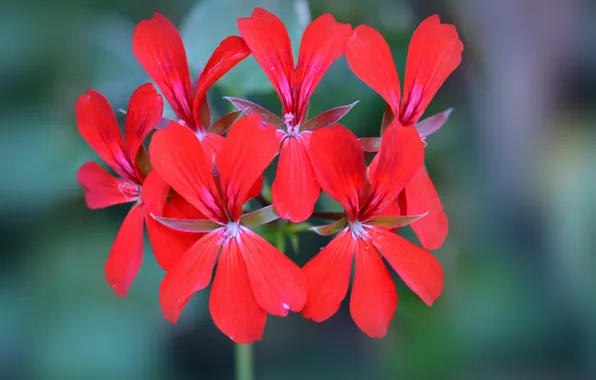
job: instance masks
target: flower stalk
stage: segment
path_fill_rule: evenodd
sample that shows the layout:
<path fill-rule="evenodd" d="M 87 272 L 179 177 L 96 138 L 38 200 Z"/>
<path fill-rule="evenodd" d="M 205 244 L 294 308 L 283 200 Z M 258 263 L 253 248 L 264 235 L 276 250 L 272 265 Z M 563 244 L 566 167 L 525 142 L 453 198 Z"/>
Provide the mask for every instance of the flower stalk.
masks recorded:
<path fill-rule="evenodd" d="M 235 380 L 254 380 L 254 365 L 253 344 L 247 344 L 235 343 Z"/>

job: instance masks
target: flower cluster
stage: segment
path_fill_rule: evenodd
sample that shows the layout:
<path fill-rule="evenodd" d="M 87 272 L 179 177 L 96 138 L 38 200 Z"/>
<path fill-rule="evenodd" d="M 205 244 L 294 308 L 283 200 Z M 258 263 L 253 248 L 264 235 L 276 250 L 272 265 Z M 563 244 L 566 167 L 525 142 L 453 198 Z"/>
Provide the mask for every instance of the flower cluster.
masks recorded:
<path fill-rule="evenodd" d="M 453 25 L 442 24 L 437 16 L 428 17 L 414 32 L 408 52 L 403 94 L 389 47 L 379 32 L 368 26 L 350 27 L 325 14 L 313 21 L 304 31 L 296 66 L 287 31 L 277 16 L 257 8 L 249 18 L 238 19 L 239 34 L 222 40 L 196 79 L 192 82 L 181 36 L 173 24 L 159 14 L 138 24 L 133 35 L 133 52 L 162 95 L 148 82 L 132 94 L 125 118 L 124 137 L 108 100 L 91 89 L 76 102 L 76 116 L 80 134 L 114 172 L 116 177 L 92 161 L 82 165 L 77 176 L 89 208 L 96 209 L 122 203 L 133 203 L 117 235 L 104 268 L 108 282 L 119 296 L 125 296 L 142 262 L 144 224 L 157 260 L 166 273 L 159 290 L 159 301 L 165 317 L 174 324 L 190 298 L 211 283 L 213 270 L 217 262 L 209 300 L 210 315 L 218 328 L 235 342 L 246 343 L 262 338 L 267 314 L 286 316 L 291 310 L 315 321 L 324 321 L 336 313 L 347 292 L 354 262 L 355 266 L 349 309 L 356 325 L 370 337 L 384 337 L 397 305 L 397 292 L 383 258 L 428 306 L 443 293 L 443 273 L 439 261 L 425 249 L 439 249 L 447 234 L 447 219 L 437 193 L 424 167 L 425 138 L 444 124 L 450 110 L 419 121 L 435 93 L 460 62 L 463 46 Z M 332 63 L 344 54 L 353 73 L 384 98 L 387 104 L 378 138 L 358 138 L 338 122 L 355 104 L 338 107 L 308 118 L 309 98 Z M 311 229 L 324 236 L 337 235 L 302 268 L 251 229 L 281 218 L 293 223 L 309 220 L 321 190 L 341 204 L 345 211 L 331 224 Z M 213 122 L 206 93 L 218 79 L 251 54 L 269 78 L 281 100 L 282 110 L 280 116 L 244 99 L 226 97 L 238 109 Z M 272 203 L 258 210 L 245 210 L 248 200 L 261 197 L 264 172 L 278 154 L 277 172 L 271 189 Z M 410 223 L 424 249 L 394 233 Z M 163 117 L 163 96 L 175 113 L 176 121 Z M 142 145 L 155 128 L 148 150 Z M 375 155 L 367 168 L 364 155 Z"/>

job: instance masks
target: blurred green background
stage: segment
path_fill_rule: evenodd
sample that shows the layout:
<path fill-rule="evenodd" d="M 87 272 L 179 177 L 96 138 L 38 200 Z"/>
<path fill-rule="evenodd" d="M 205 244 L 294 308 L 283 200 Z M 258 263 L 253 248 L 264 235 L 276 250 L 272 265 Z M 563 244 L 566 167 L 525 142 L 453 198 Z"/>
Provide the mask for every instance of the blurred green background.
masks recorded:
<path fill-rule="evenodd" d="M 285 319 L 269 317 L 263 341 L 255 344 L 257 379 L 494 379 L 511 378 L 596 379 L 596 202 L 593 192 L 596 186 L 596 4 L 580 0 L 453 0 L 449 1 L 361 0 L 199 0 L 146 1 L 86 0 L 55 0 L 44 2 L 4 2 L 0 12 L 0 159 L 2 170 L 0 190 L 0 379 L 231 379 L 233 375 L 233 345 L 211 322 L 207 309 L 207 291 L 195 296 L 175 327 L 162 318 L 156 296 L 162 272 L 153 259 L 147 240 L 143 266 L 126 299 L 116 297 L 104 279 L 103 264 L 128 205 L 90 212 L 86 207 L 74 173 L 83 162 L 98 159 L 77 132 L 74 116 L 75 99 L 89 87 L 104 93 L 115 108 L 125 108 L 131 92 L 149 79 L 131 53 L 133 25 L 159 11 L 181 28 L 193 71 L 204 62 L 221 39 L 236 32 L 235 18 L 249 15 L 254 5 L 262 5 L 285 20 L 297 48 L 300 34 L 309 19 L 330 11 L 340 22 L 371 25 L 382 31 L 391 46 L 402 79 L 409 36 L 421 20 L 435 12 L 457 27 L 465 46 L 462 64 L 440 90 L 426 115 L 452 107 L 456 108 L 446 126 L 428 139 L 427 162 L 450 219 L 450 235 L 442 248 L 435 252 L 444 265 L 446 278 L 445 294 L 429 309 L 398 281 L 399 305 L 386 339 L 371 340 L 358 330 L 350 318 L 347 301 L 336 316 L 320 325 L 294 314 Z M 384 105 L 380 97 L 351 74 L 343 57 L 334 64 L 312 98 L 311 113 L 361 100 L 343 123 L 361 136 L 377 134 Z M 221 81 L 209 95 L 220 113 L 226 110 L 222 95 L 244 96 L 278 111 L 279 102 L 251 56 Z M 327 240 L 306 234 L 300 236 L 299 250 L 286 250 L 295 261 L 303 265 Z"/>

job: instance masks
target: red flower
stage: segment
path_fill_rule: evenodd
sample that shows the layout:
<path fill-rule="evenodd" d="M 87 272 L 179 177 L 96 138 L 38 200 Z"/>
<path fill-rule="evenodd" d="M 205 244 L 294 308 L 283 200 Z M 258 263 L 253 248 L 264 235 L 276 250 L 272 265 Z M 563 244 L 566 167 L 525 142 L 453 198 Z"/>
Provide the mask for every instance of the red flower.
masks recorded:
<path fill-rule="evenodd" d="M 392 212 L 394 201 L 404 186 L 423 164 L 423 146 L 415 130 L 411 127 L 390 126 L 384 135 L 376 164 L 369 167 L 367 175 L 362 149 L 356 138 L 350 131 L 339 125 L 318 130 L 313 133 L 310 146 L 315 171 L 323 190 L 345 208 L 347 217 L 330 226 L 319 228 L 329 234 L 336 230 L 340 233 L 318 254 L 305 265 L 303 270 L 308 282 L 308 293 L 307 302 L 302 312 L 303 316 L 320 322 L 332 316 L 338 309 L 347 292 L 352 265 L 355 258 L 355 272 L 350 303 L 350 312 L 357 326 L 370 337 L 384 337 L 397 305 L 397 294 L 392 279 L 383 262 L 382 257 L 393 267 L 407 285 L 429 306 L 439 297 L 443 289 L 443 274 L 439 261 L 431 254 L 390 231 L 417 218 L 398 215 Z"/>
<path fill-rule="evenodd" d="M 169 230 L 159 225 L 149 216 L 150 212 L 168 215 L 179 215 L 173 210 L 177 207 L 184 207 L 184 202 L 174 201 L 170 204 L 164 205 L 168 190 L 168 186 L 150 167 L 146 151 L 142 144 L 149 133 L 159 121 L 163 110 L 163 100 L 151 84 L 145 84 L 135 91 L 131 98 L 125 122 L 125 138 L 123 139 L 117 120 L 108 101 L 96 91 L 88 90 L 86 95 L 80 95 L 76 105 L 76 114 L 79 131 L 84 138 L 103 160 L 120 176 L 114 177 L 94 162 L 87 162 L 78 170 L 77 179 L 85 191 L 85 199 L 89 208 L 98 209 L 121 203 L 135 203 L 123 222 L 112 247 L 105 268 L 107 281 L 118 295 L 125 296 L 141 264 L 143 244 L 143 219 L 145 219 L 157 259 L 164 268 L 168 266 L 178 252 L 186 250 L 191 235 Z M 165 245 L 170 239 L 175 245 Z"/>
<path fill-rule="evenodd" d="M 262 67 L 278 93 L 282 104 L 283 120 L 268 111 L 240 99 L 229 99 L 246 113 L 263 113 L 268 122 L 278 127 L 277 135 L 281 144 L 281 149 L 276 177 L 272 187 L 273 206 L 281 217 L 296 222 L 304 221 L 312 214 L 314 206 L 320 192 L 307 151 L 312 129 L 332 124 L 348 112 L 351 105 L 329 111 L 306 122 L 308 103 L 314 90 L 331 64 L 344 53 L 345 44 L 351 33 L 351 25 L 338 23 L 330 14 L 322 15 L 310 24 L 304 32 L 300 48 L 298 63 L 295 68 L 291 44 L 287 31 L 279 18 L 263 9 L 257 8 L 250 18 L 242 18 L 238 20 L 238 28 L 252 54 Z"/>
<path fill-rule="evenodd" d="M 250 54 L 248 49 L 242 38 L 235 36 L 231 36 L 223 40 L 213 53 L 202 72 L 195 81 L 194 86 L 191 82 L 187 59 L 182 39 L 175 26 L 162 15 L 155 13 L 153 19 L 141 21 L 136 27 L 133 37 L 133 51 L 140 63 L 162 92 L 178 118 L 180 123 L 191 129 L 201 140 L 208 154 L 218 152 L 224 139 L 220 136 L 235 119 L 239 113 L 228 114 L 218 121 L 211 124 L 210 110 L 206 95 L 207 91 L 217 80 Z"/>
<path fill-rule="evenodd" d="M 409 48 L 406 66 L 403 96 L 400 102 L 400 83 L 389 47 L 380 33 L 369 26 L 362 25 L 355 28 L 352 36 L 347 43 L 346 56 L 349 65 L 355 74 L 384 98 L 388 105 L 384 125 L 388 124 L 396 115 L 401 125 L 408 126 L 415 125 L 422 139 L 437 130 L 445 120 L 449 111 L 419 123 L 418 122 L 435 94 L 446 79 L 460 63 L 463 46 L 453 25 L 440 23 L 439 16 L 435 15 L 424 20 L 413 34 Z M 441 246 L 448 232 L 448 221 L 436 190 L 424 168 L 420 168 L 405 188 L 399 199 L 399 205 L 406 214 L 417 214 L 430 210 L 428 215 L 411 225 L 425 248 L 436 249 Z"/>
<path fill-rule="evenodd" d="M 264 328 L 267 313 L 284 317 L 289 310 L 300 311 L 306 300 L 306 282 L 300 269 L 282 253 L 249 229 L 248 214 L 242 215 L 242 206 L 250 197 L 251 191 L 279 150 L 279 145 L 273 126 L 264 126 L 258 115 L 245 116 L 233 125 L 223 145 L 221 152 L 213 162 L 206 159 L 202 146 L 189 130 L 174 123 L 164 130 L 159 131 L 154 135 L 150 148 L 151 157 L 156 170 L 170 186 L 206 216 L 208 220 L 183 221 L 165 220 L 169 226 L 177 226 L 181 229 L 210 231 L 187 251 L 177 265 L 168 271 L 160 287 L 160 301 L 165 317 L 173 323 L 177 321 L 182 310 L 194 293 L 206 287 L 210 282 L 214 264 L 219 261 L 209 300 L 210 313 L 217 327 L 235 342 L 248 343 L 261 338 Z"/>

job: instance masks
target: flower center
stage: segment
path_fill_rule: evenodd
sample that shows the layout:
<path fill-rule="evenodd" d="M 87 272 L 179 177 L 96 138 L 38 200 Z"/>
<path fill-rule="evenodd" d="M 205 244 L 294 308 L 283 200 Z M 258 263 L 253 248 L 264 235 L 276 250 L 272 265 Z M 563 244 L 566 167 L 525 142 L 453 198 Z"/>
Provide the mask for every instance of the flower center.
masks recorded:
<path fill-rule="evenodd" d="M 203 130 L 197 129 L 195 132 L 195 134 L 199 139 L 202 142 L 205 137 L 206 137 L 207 133 Z"/>
<path fill-rule="evenodd" d="M 185 121 L 183 119 L 179 119 L 178 122 L 179 124 L 188 128 L 193 131 L 200 141 L 203 141 L 207 134 L 204 128 L 192 127 Z"/>
<path fill-rule="evenodd" d="M 237 236 L 240 229 L 240 227 L 239 223 L 235 222 L 230 222 L 225 226 L 226 231 L 224 232 L 223 237 L 227 240 L 229 240 L 236 237 Z"/>
<path fill-rule="evenodd" d="M 297 136 L 299 134 L 299 130 L 300 126 L 298 125 L 294 125 L 295 116 L 291 113 L 286 113 L 284 116 L 284 124 L 286 125 L 287 131 L 288 136 L 293 137 Z"/>
<path fill-rule="evenodd" d="M 122 193 L 127 201 L 136 199 L 140 196 L 141 192 L 141 186 L 134 184 L 126 182 L 126 183 L 122 182 L 124 183 L 119 183 L 117 186 L 118 190 Z"/>
<path fill-rule="evenodd" d="M 368 234 L 361 222 L 357 221 L 359 220 L 355 220 L 349 224 L 349 228 L 354 238 L 367 238 Z"/>

